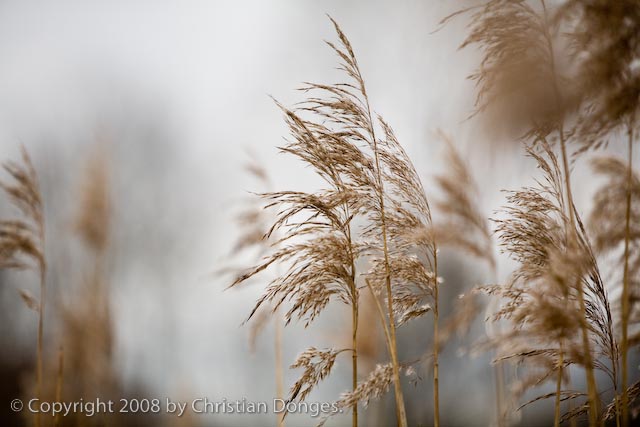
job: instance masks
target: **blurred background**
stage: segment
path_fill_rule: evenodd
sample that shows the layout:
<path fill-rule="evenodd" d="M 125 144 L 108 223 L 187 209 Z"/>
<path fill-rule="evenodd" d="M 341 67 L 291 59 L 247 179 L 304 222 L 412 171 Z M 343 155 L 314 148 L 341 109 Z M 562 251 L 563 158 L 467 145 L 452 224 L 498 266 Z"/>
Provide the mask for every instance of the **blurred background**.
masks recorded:
<path fill-rule="evenodd" d="M 534 166 L 510 140 L 509 131 L 469 118 L 475 99 L 473 83 L 466 79 L 478 61 L 473 52 L 456 50 L 465 35 L 465 17 L 440 29 L 439 20 L 468 3 L 448 0 L 410 1 L 136 1 L 1 1 L 0 12 L 0 160 L 18 159 L 21 144 L 29 151 L 38 172 L 44 198 L 47 225 L 48 289 L 45 337 L 45 379 L 53 389 L 59 370 L 59 347 L 64 346 L 63 394 L 68 401 L 80 396 L 143 397 L 189 401 L 201 397 L 271 401 L 275 392 L 273 330 L 269 324 L 251 349 L 250 328 L 242 324 L 261 292 L 260 283 L 225 291 L 231 277 L 216 273 L 230 265 L 229 253 L 240 232 L 233 221 L 250 192 L 264 189 L 244 168 L 250 153 L 269 174 L 276 189 L 303 189 L 314 182 L 313 172 L 276 150 L 287 130 L 269 94 L 288 106 L 302 98 L 295 90 L 304 81 L 331 82 L 337 78 L 335 54 L 322 42 L 336 38 L 326 13 L 337 20 L 355 48 L 374 109 L 385 117 L 412 158 L 429 191 L 434 175 L 442 171 L 443 142 L 434 135 L 439 128 L 451 136 L 471 165 L 483 193 L 482 206 L 488 216 L 504 202 L 500 189 L 529 184 Z M 11 399 L 33 395 L 37 315 L 20 301 L 20 289 L 38 295 L 37 274 L 1 271 L 0 276 L 0 405 L 0 425 L 25 426 L 32 420 L 8 410 Z M 468 337 L 447 347 L 442 355 L 441 410 L 444 426 L 488 426 L 494 421 L 494 387 L 489 355 L 461 351 L 485 334 L 480 320 Z M 293 322 L 284 333 L 283 361 L 287 367 L 304 348 L 329 346 L 349 340 L 349 312 L 336 306 L 307 330 Z M 119 416 L 115 425 L 220 426 L 275 425 L 274 415 Z M 488 280 L 488 273 L 472 261 L 444 252 L 443 297 L 446 312 L 459 293 Z M 78 227 L 79 212 L 98 214 L 84 196 L 90 185 L 102 185 L 108 200 L 108 214 L 96 227 L 107 232 L 98 251 Z M 430 425 L 432 381 L 427 368 L 416 385 L 406 384 L 410 425 Z M 404 359 L 417 358 L 430 344 L 429 319 L 404 327 L 399 334 Z M 331 401 L 349 386 L 350 360 L 340 358 L 334 372 L 308 400 Z M 394 417 L 392 399 L 384 399 L 362 412 L 363 425 L 392 425 Z M 524 411 L 513 423 L 524 426 L 550 425 L 551 408 L 542 402 Z M 587 171 L 575 168 L 579 211 L 588 213 L 592 183 L 584 179 Z M 317 419 L 292 413 L 286 420 L 292 426 L 316 425 Z M 351 425 L 349 414 L 331 418 L 327 426 Z M 298 372 L 285 369 L 285 389 L 295 382 Z M 3 218 L 16 214 L 4 199 L 0 205 Z M 500 259 L 500 276 L 509 274 L 509 260 Z M 93 425 L 114 425 L 109 418 L 92 420 Z M 233 264 L 250 265 L 255 259 L 233 259 Z M 384 361 L 384 348 L 371 350 Z"/>

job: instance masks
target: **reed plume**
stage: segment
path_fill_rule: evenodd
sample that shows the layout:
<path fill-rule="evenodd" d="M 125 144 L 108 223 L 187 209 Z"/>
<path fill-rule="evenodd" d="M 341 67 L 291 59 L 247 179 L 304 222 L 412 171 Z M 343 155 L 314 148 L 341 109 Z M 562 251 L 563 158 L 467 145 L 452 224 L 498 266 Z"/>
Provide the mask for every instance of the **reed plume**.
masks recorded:
<path fill-rule="evenodd" d="M 468 77 L 476 84 L 476 94 L 475 107 L 472 116 L 482 113 L 497 120 L 511 123 L 516 133 L 521 133 L 535 123 L 537 127 L 551 127 L 560 112 L 554 101 L 553 54 L 550 50 L 548 29 L 549 24 L 540 9 L 539 1 L 517 0 L 488 0 L 469 8 L 461 10 L 444 18 L 440 23 L 444 24 L 463 14 L 471 15 L 468 33 L 459 49 L 477 47 L 482 55 L 478 68 Z M 563 79 L 563 88 L 569 87 L 568 82 Z M 569 105 L 569 95 L 563 100 Z"/>
<path fill-rule="evenodd" d="M 4 163 L 4 169 L 10 175 L 10 180 L 0 182 L 2 188 L 12 205 L 17 208 L 22 217 L 17 219 L 5 220 L 0 221 L 0 268 L 21 270 L 26 269 L 38 271 L 40 282 L 40 293 L 37 299 L 25 291 L 21 291 L 22 298 L 28 306 L 38 312 L 37 354 L 36 379 L 36 396 L 42 399 L 43 381 L 43 351 L 44 321 L 46 297 L 46 284 L 45 227 L 43 205 L 37 175 L 26 149 L 22 146 L 21 150 L 22 158 L 20 163 L 11 161 Z M 35 420 L 36 427 L 40 425 L 40 416 L 36 413 Z"/>
<path fill-rule="evenodd" d="M 286 271 L 272 280 L 251 313 L 251 318 L 266 301 L 278 309 L 286 301 L 291 301 L 291 306 L 285 315 L 286 324 L 295 318 L 304 321 L 306 327 L 317 317 L 333 298 L 351 307 L 353 345 L 351 349 L 335 350 L 319 350 L 312 348 L 301 354 L 293 367 L 305 367 L 305 371 L 291 390 L 289 398 L 303 400 L 318 382 L 329 374 L 336 356 L 344 350 L 352 353 L 352 375 L 353 389 L 357 387 L 357 349 L 358 295 L 355 265 L 359 250 L 352 237 L 351 223 L 360 208 L 353 180 L 361 175 L 362 155 L 346 133 L 349 117 L 331 122 L 326 119 L 332 108 L 341 108 L 340 104 L 331 105 L 331 101 L 311 97 L 294 111 L 279 104 L 293 138 L 280 150 L 296 157 L 313 168 L 326 184 L 327 188 L 311 193 L 296 191 L 270 192 L 262 195 L 268 208 L 276 209 L 275 220 L 267 232 L 266 238 L 277 232 L 282 236 L 274 244 L 275 250 L 262 262 L 235 280 L 232 286 L 243 282 L 275 264 L 281 265 Z M 340 87 L 310 84 L 304 91 L 325 91 L 336 95 L 348 90 Z M 357 405 L 353 407 L 353 426 L 358 422 Z M 316 121 L 304 119 L 305 114 L 316 116 Z"/>
<path fill-rule="evenodd" d="M 620 130 L 625 131 L 636 126 L 635 121 L 637 114 L 640 89 L 640 73 L 635 65 L 640 57 L 640 5 L 632 0 L 622 0 L 614 2 L 603 0 L 568 0 L 557 11 L 557 20 L 563 22 L 568 29 L 567 33 L 571 43 L 569 52 L 576 64 L 575 79 L 582 104 L 582 113 L 579 121 L 580 143 L 584 149 L 599 148 L 606 144 L 612 132 Z"/>

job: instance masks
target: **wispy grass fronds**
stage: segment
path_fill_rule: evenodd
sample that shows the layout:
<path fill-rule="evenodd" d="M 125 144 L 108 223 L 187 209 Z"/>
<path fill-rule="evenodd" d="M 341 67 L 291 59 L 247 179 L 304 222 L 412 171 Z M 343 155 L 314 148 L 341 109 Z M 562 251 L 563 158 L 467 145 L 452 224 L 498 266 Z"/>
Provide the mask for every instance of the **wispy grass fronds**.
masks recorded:
<path fill-rule="evenodd" d="M 594 371 L 601 365 L 597 358 L 602 351 L 611 358 L 612 377 L 616 385 L 617 350 L 610 326 L 610 313 L 607 296 L 579 216 L 575 210 L 572 189 L 568 146 L 577 133 L 565 131 L 566 126 L 581 98 L 572 79 L 567 79 L 568 66 L 559 62 L 566 46 L 563 33 L 555 11 L 549 9 L 545 1 L 505 0 L 490 0 L 481 5 L 472 17 L 470 35 L 463 46 L 476 45 L 482 50 L 483 61 L 474 77 L 479 83 L 479 99 L 487 101 L 480 108 L 506 100 L 510 103 L 511 74 L 516 74 L 515 87 L 523 89 L 525 94 L 533 89 L 534 108 L 527 111 L 522 139 L 530 145 L 553 141 L 560 150 L 560 162 L 553 160 L 553 169 L 546 177 L 555 183 L 551 188 L 552 193 L 562 194 L 562 198 L 554 197 L 555 212 L 562 217 L 557 224 L 565 235 L 563 244 L 559 246 L 562 256 L 581 266 L 572 273 L 576 282 L 572 287 L 578 304 L 578 321 L 582 344 L 581 360 L 587 380 L 589 400 L 589 420 L 592 427 L 598 425 L 599 400 Z M 531 199 L 530 208 L 540 208 L 550 203 L 537 193 L 520 194 Z M 552 241 L 542 244 L 545 239 L 557 240 L 560 236 L 547 233 L 540 234 L 539 247 L 559 243 Z M 525 228 L 512 230 L 514 239 L 530 230 Z M 518 274 L 525 279 L 530 272 L 521 270 Z M 558 375 L 558 402 L 562 378 Z M 592 349 L 594 339 L 599 342 L 600 348 Z M 594 327 L 589 324 L 593 320 L 601 322 Z M 547 256 L 544 251 L 530 256 Z M 546 214 L 536 220 L 548 221 Z M 562 367 L 562 355 L 556 366 Z M 528 220 L 523 210 L 521 220 Z M 542 169 L 546 166 L 536 158 Z M 544 148 L 549 154 L 553 154 L 550 149 Z M 496 92 L 499 96 L 489 97 Z"/>
<path fill-rule="evenodd" d="M 283 268 L 284 272 L 271 281 L 250 316 L 267 301 L 277 308 L 287 302 L 288 308 L 285 317 L 287 324 L 294 318 L 304 321 L 306 327 L 316 319 L 332 299 L 343 302 L 352 309 L 352 357 L 353 389 L 357 387 L 357 354 L 358 290 L 356 286 L 356 260 L 360 251 L 352 231 L 352 221 L 361 209 L 357 188 L 363 184 L 363 165 L 370 164 L 358 146 L 358 121 L 361 117 L 362 107 L 358 105 L 348 86 L 309 84 L 302 90 L 310 94 L 306 101 L 293 111 L 279 104 L 292 136 L 280 150 L 296 157 L 311 167 L 323 179 L 327 186 L 313 193 L 294 191 L 282 191 L 263 194 L 267 209 L 275 209 L 275 219 L 266 236 L 278 233 L 273 252 L 254 268 L 238 278 L 232 286 L 240 283 L 276 264 Z M 353 409 L 353 425 L 357 425 L 357 405 Z M 347 38 L 339 31 L 343 43 Z"/>
<path fill-rule="evenodd" d="M 490 0 L 470 9 L 456 13 L 444 19 L 443 23 L 464 12 L 471 15 L 468 34 L 460 48 L 476 47 L 480 50 L 482 58 L 478 69 L 468 77 L 475 82 L 477 87 L 476 110 L 474 114 L 485 112 L 516 123 L 516 127 L 525 128 L 535 122 L 539 125 L 551 121 L 558 116 L 557 105 L 553 102 L 554 92 L 551 63 L 553 55 L 549 48 L 548 31 L 548 24 L 541 13 L 541 5 L 538 1 L 516 0 Z"/>
<path fill-rule="evenodd" d="M 266 196 L 270 202 L 269 206 L 283 206 L 273 227 L 283 227 L 285 237 L 278 242 L 282 247 L 260 264 L 236 280 L 235 285 L 255 275 L 276 263 L 287 266 L 287 272 L 272 281 L 254 309 L 251 315 L 266 301 L 275 302 L 277 308 L 286 301 L 291 301 L 291 306 L 285 316 L 287 324 L 294 318 L 304 321 L 306 327 L 321 313 L 332 297 L 350 305 L 352 296 L 350 284 L 351 276 L 350 266 L 352 253 L 350 249 L 347 235 L 342 231 L 344 226 L 335 209 L 344 202 L 343 195 L 333 192 L 327 192 L 321 195 L 295 192 L 273 193 Z M 308 214 L 297 220 L 289 220 L 294 216 L 303 213 Z M 295 242 L 294 238 L 303 240 Z"/>
<path fill-rule="evenodd" d="M 628 408 L 630 418 L 636 419 L 640 414 L 640 380 L 627 388 Z M 614 401 L 607 406 L 604 418 L 608 420 L 614 419 L 617 415 L 619 411 L 618 402 Z"/>
<path fill-rule="evenodd" d="M 640 285 L 640 217 L 640 178 L 632 171 L 630 163 L 614 157 L 601 157 L 594 160 L 593 165 L 595 172 L 606 177 L 608 181 L 595 193 L 593 209 L 589 222 L 595 241 L 595 248 L 602 253 L 610 253 L 622 248 L 622 252 L 618 264 L 623 272 L 615 277 L 616 282 L 622 284 L 622 291 L 620 295 L 620 315 L 622 334 L 622 339 L 620 352 L 622 356 L 622 378 L 621 382 L 622 394 L 620 401 L 623 425 L 628 425 L 629 417 L 630 394 L 634 386 L 628 387 L 628 351 L 631 346 L 637 346 L 640 341 L 637 326 L 640 319 L 638 315 L 638 303 L 640 299 L 637 290 Z M 618 397 L 614 401 L 617 407 Z"/>
<path fill-rule="evenodd" d="M 38 398 L 42 398 L 43 380 L 43 353 L 44 319 L 46 296 L 46 284 L 45 227 L 43 205 L 37 175 L 26 149 L 22 146 L 22 158 L 20 163 L 11 161 L 4 163 L 3 167 L 10 177 L 9 180 L 0 182 L 0 186 L 13 206 L 19 210 L 22 218 L 0 221 L 0 268 L 15 269 L 32 269 L 38 272 L 40 281 L 40 294 L 38 300 L 23 292 L 22 296 L 27 305 L 33 308 L 37 307 L 38 317 L 37 354 L 36 378 L 37 384 L 36 393 Z M 36 425 L 40 426 L 40 416 L 36 413 Z"/>
<path fill-rule="evenodd" d="M 315 386 L 322 380 L 328 376 L 335 362 L 336 358 L 341 351 L 339 350 L 328 349 L 320 350 L 314 347 L 310 347 L 298 356 L 291 368 L 302 368 L 304 371 L 300 378 L 296 381 L 291 390 L 289 400 L 297 399 L 301 401 L 305 400 Z"/>
<path fill-rule="evenodd" d="M 368 260 L 372 268 L 364 276 L 373 295 L 382 321 L 391 361 L 398 422 L 402 427 L 407 425 L 400 376 L 400 361 L 397 353 L 396 328 L 400 324 L 430 312 L 434 313 L 434 354 L 435 424 L 439 423 L 438 404 L 438 305 L 437 252 L 432 228 L 430 208 L 420 179 L 413 165 L 388 124 L 379 116 L 374 121 L 365 86 L 352 46 L 336 22 L 332 20 L 340 43 L 327 42 L 340 59 L 340 69 L 346 74 L 346 82 L 331 84 L 306 83 L 302 90 L 308 97 L 293 110 L 279 104 L 292 136 L 280 150 L 311 166 L 327 186 L 314 192 L 281 191 L 262 194 L 267 209 L 275 209 L 275 218 L 266 236 L 280 233 L 271 252 L 259 264 L 239 277 L 232 286 L 239 284 L 275 265 L 281 265 L 286 270 L 270 283 L 251 314 L 268 301 L 278 307 L 287 304 L 286 320 L 300 319 L 307 325 L 318 317 L 331 300 L 341 301 L 352 308 L 352 394 L 358 389 L 357 338 L 359 291 L 357 285 L 356 260 Z M 357 425 L 357 401 L 352 400 L 353 424 Z M 386 309 L 382 310 L 379 297 L 386 298 Z M 364 223 L 362 227 L 354 227 L 356 217 Z"/>
<path fill-rule="evenodd" d="M 22 215 L 22 219 L 12 220 L 3 220 L 0 224 L 0 256 L 0 264 L 2 268 L 21 269 L 31 268 L 40 269 L 45 263 L 43 248 L 44 226 L 43 207 L 36 173 L 26 150 L 22 147 L 22 163 L 7 162 L 3 165 L 12 180 L 0 183 L 2 188 L 13 206 L 17 208 Z"/>
<path fill-rule="evenodd" d="M 359 383 L 355 391 L 344 393 L 338 401 L 338 406 L 348 408 L 360 402 L 367 406 L 372 399 L 379 399 L 387 393 L 393 381 L 393 367 L 391 363 L 385 364 L 378 364 L 375 368 L 369 375 L 367 379 Z"/>
<path fill-rule="evenodd" d="M 504 211 L 506 218 L 495 221 L 503 251 L 519 263 L 508 285 L 487 287 L 490 293 L 501 296 L 505 302 L 495 317 L 510 320 L 515 328 L 500 340 L 500 350 L 505 358 L 520 359 L 537 368 L 532 376 L 521 385 L 521 392 L 532 386 L 537 386 L 553 378 L 558 378 L 555 399 L 562 399 L 561 387 L 563 372 L 570 364 L 588 365 L 609 375 L 615 385 L 615 364 L 617 360 L 617 349 L 612 332 L 612 320 L 607 297 L 596 262 L 583 228 L 579 227 L 576 238 L 570 234 L 571 226 L 563 196 L 563 175 L 556 157 L 549 145 L 542 140 L 538 146 L 528 148 L 529 155 L 535 159 L 543 173 L 543 178 L 536 186 L 509 193 L 507 199 L 509 204 Z M 595 349 L 594 354 L 585 354 L 581 333 L 584 327 L 588 328 L 590 345 Z M 600 362 L 599 357 L 610 359 L 608 364 Z"/>
<path fill-rule="evenodd" d="M 621 347 L 622 369 L 621 381 L 622 393 L 622 425 L 626 427 L 629 423 L 628 398 L 627 387 L 628 383 L 629 321 L 631 309 L 631 281 L 629 269 L 630 261 L 631 204 L 633 181 L 633 147 L 637 127 L 640 102 L 640 69 L 638 65 L 640 58 L 640 4 L 632 0 L 624 0 L 613 2 L 602 0 L 589 1 L 581 0 L 569 0 L 560 9 L 559 17 L 567 21 L 572 28 L 573 54 L 578 67 L 577 78 L 583 99 L 583 106 L 578 126 L 580 138 L 581 151 L 606 145 L 611 138 L 621 131 L 627 134 L 627 154 L 626 199 L 622 204 L 627 207 L 624 220 L 625 234 L 623 272 L 621 327 L 622 331 Z"/>
<path fill-rule="evenodd" d="M 613 2 L 605 0 L 569 0 L 562 5 L 558 12 L 558 19 L 565 21 L 570 28 L 569 34 L 574 59 L 578 65 L 576 71 L 579 88 L 584 104 L 584 114 L 580 122 L 581 132 L 580 141 L 585 148 L 596 148 L 605 143 L 607 134 L 619 127 L 626 128 L 637 116 L 640 93 L 640 70 L 637 65 L 640 55 L 640 4 L 633 0 L 621 0 Z"/>
<path fill-rule="evenodd" d="M 626 220 L 627 177 L 629 172 L 626 161 L 615 157 L 598 157 L 593 160 L 592 164 L 594 172 L 607 178 L 605 182 L 595 193 L 592 211 L 589 221 L 589 227 L 594 240 L 594 248 L 600 252 L 610 252 L 623 246 L 626 234 L 625 226 Z M 631 208 L 630 234 L 631 238 L 630 245 L 634 250 L 635 258 L 640 257 L 636 249 L 640 243 L 640 177 L 634 173 L 631 182 L 631 195 L 632 199 Z M 637 267 L 637 262 L 632 261 L 629 265 Z M 621 257 L 620 262 L 624 263 L 624 257 Z M 635 271 L 631 275 L 632 277 L 639 272 Z"/>

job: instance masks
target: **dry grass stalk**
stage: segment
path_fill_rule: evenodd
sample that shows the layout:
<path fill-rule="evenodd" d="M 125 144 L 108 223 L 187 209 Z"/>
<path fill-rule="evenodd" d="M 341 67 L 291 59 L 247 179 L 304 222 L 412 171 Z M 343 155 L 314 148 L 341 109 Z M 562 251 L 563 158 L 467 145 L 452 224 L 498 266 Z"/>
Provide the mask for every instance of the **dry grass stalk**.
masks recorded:
<path fill-rule="evenodd" d="M 37 383 L 36 394 L 38 398 L 42 398 L 43 378 L 43 352 L 44 320 L 46 296 L 46 262 L 44 253 L 45 243 L 45 230 L 43 204 L 36 173 L 26 149 L 22 147 L 22 163 L 12 162 L 7 162 L 3 165 L 5 170 L 11 177 L 10 181 L 0 182 L 2 188 L 13 206 L 17 208 L 22 215 L 22 219 L 6 220 L 0 221 L 0 268 L 13 269 L 34 269 L 39 273 L 40 285 L 40 294 L 38 300 L 23 292 L 21 296 L 27 305 L 38 310 L 37 356 L 36 379 Z M 37 413 L 35 419 L 36 426 L 40 426 L 40 417 Z"/>
<path fill-rule="evenodd" d="M 580 221 L 576 212 L 572 193 L 571 178 L 567 150 L 567 141 L 564 129 L 564 121 L 567 108 L 562 94 L 559 88 L 561 81 L 556 64 L 552 30 L 549 24 L 549 17 L 545 1 L 541 0 L 545 25 L 544 32 L 547 43 L 549 55 L 548 65 L 551 71 L 554 104 L 557 109 L 557 120 L 555 124 L 561 151 L 566 198 L 566 202 L 571 229 L 567 233 L 570 242 L 569 251 L 579 245 L 579 238 L 575 220 Z M 589 420 L 591 427 L 595 427 L 598 423 L 600 404 L 593 368 L 596 362 L 592 360 L 591 346 L 588 329 L 588 314 L 582 282 L 582 278 L 576 276 L 576 286 L 581 319 L 581 329 L 584 360 L 589 400 Z M 617 360 L 612 353 L 612 365 L 614 370 Z M 613 380 L 615 386 L 617 379 L 614 371 Z M 542 134 L 541 130 L 534 130 L 537 134 Z M 611 324 L 609 312 L 609 325 Z"/>

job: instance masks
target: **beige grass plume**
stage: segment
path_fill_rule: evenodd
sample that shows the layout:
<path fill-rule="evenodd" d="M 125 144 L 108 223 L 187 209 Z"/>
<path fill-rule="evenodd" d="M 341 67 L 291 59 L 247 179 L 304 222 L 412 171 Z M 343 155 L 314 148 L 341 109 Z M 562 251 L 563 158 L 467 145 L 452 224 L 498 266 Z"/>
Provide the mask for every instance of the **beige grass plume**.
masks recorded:
<path fill-rule="evenodd" d="M 354 239 L 351 222 L 360 209 L 355 182 L 361 179 L 361 166 L 367 162 L 353 140 L 359 108 L 349 94 L 349 88 L 339 85 L 308 84 L 303 90 L 307 92 L 329 93 L 327 98 L 311 96 L 294 111 L 279 104 L 289 128 L 291 139 L 280 150 L 296 157 L 309 166 L 325 181 L 327 187 L 312 193 L 297 191 L 282 191 L 263 194 L 267 209 L 275 209 L 275 219 L 265 237 L 276 233 L 280 236 L 273 245 L 274 251 L 266 256 L 265 260 L 238 278 L 232 286 L 236 285 L 277 264 L 285 271 L 272 280 L 250 316 L 265 303 L 269 302 L 277 308 L 287 303 L 286 322 L 296 318 L 308 325 L 317 318 L 331 300 L 340 301 L 351 308 L 353 345 L 349 350 L 352 355 L 353 388 L 357 387 L 357 356 L 358 292 L 355 281 L 356 275 L 355 265 L 359 250 Z M 334 363 L 322 364 L 326 355 L 339 354 L 341 350 L 325 350 L 307 349 L 293 366 L 306 366 L 306 370 L 291 390 L 290 399 L 304 399 L 318 381 L 327 376 Z M 353 406 L 353 424 L 357 426 L 357 406 Z M 343 100 L 335 100 L 342 95 Z M 320 359 L 319 365 L 313 361 Z"/>
<path fill-rule="evenodd" d="M 38 272 L 40 281 L 40 293 L 37 299 L 25 291 L 21 292 L 22 297 L 28 307 L 35 309 L 38 313 L 37 356 L 36 379 L 37 383 L 36 394 L 38 398 L 42 398 L 43 380 L 43 353 L 44 319 L 46 295 L 45 225 L 44 220 L 43 203 L 38 182 L 37 175 L 26 149 L 22 147 L 21 151 L 22 157 L 21 162 L 7 162 L 3 165 L 11 180 L 0 182 L 0 186 L 4 191 L 10 202 L 21 213 L 21 218 L 0 221 L 0 268 L 17 269 L 32 269 Z M 40 426 L 40 415 L 36 414 L 36 425 Z"/>

